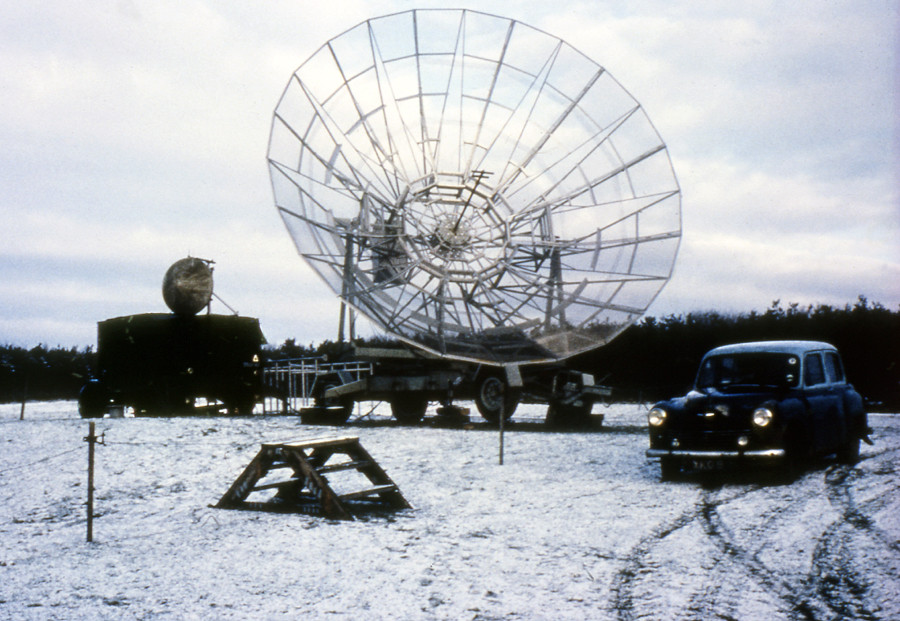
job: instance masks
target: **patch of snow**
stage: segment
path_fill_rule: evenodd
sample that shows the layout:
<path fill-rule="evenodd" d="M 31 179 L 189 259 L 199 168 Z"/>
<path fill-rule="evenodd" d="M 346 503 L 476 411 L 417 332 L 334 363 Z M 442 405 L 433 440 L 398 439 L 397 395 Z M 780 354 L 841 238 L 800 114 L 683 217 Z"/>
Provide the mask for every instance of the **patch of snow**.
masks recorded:
<path fill-rule="evenodd" d="M 808 611 L 814 618 L 900 618 L 900 502 L 896 464 L 900 445 L 900 416 L 871 416 L 876 446 L 863 446 L 862 460 L 853 468 L 825 461 L 787 486 L 746 478 L 713 484 L 690 477 L 661 483 L 657 464 L 647 461 L 646 409 L 635 405 L 596 406 L 607 416 L 603 428 L 585 432 L 551 432 L 513 426 L 505 432 L 504 466 L 498 465 L 498 435 L 495 430 L 359 425 L 338 428 L 301 425 L 297 417 L 107 418 L 95 422 L 106 443 L 96 448 L 94 544 L 85 542 L 87 428 L 74 402 L 29 403 L 20 421 L 20 404 L 0 404 L 0 618 L 292 619 L 307 616 L 341 619 L 522 619 L 745 618 L 794 619 Z M 354 435 L 385 469 L 414 508 L 388 516 L 341 522 L 302 515 L 211 509 L 263 444 L 337 435 Z M 515 419 L 541 418 L 541 407 L 522 405 Z M 369 418 L 388 417 L 383 408 Z"/>

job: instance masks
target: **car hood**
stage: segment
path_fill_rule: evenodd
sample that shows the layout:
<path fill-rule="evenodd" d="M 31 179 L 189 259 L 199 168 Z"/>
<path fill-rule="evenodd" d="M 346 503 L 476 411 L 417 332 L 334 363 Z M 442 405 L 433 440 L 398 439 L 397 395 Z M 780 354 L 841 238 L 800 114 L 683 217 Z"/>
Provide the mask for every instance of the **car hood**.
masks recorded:
<path fill-rule="evenodd" d="M 736 419 L 745 419 L 752 415 L 753 410 L 763 404 L 783 397 L 783 395 L 768 391 L 736 391 L 724 392 L 713 389 L 706 389 L 702 391 L 693 390 L 683 397 L 658 405 L 668 411 L 670 416 L 674 417 L 710 414 L 715 413 L 717 417 Z"/>

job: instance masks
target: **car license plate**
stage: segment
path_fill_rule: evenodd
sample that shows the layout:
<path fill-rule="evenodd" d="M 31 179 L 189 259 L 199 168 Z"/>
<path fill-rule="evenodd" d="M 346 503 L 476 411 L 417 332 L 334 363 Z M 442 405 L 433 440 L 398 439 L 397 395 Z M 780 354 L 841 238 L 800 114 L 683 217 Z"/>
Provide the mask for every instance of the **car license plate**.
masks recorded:
<path fill-rule="evenodd" d="M 696 471 L 716 471 L 724 469 L 724 461 L 720 459 L 696 459 L 692 461 L 692 469 Z"/>

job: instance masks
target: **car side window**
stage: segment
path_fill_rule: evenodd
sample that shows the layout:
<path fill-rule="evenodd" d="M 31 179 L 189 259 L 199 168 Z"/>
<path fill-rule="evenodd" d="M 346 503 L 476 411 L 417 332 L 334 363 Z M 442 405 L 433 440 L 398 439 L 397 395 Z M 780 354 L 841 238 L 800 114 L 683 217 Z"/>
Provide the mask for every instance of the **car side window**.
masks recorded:
<path fill-rule="evenodd" d="M 805 360 L 804 380 L 806 386 L 811 386 L 821 384 L 825 382 L 825 374 L 821 355 L 817 353 L 807 354 Z"/>
<path fill-rule="evenodd" d="M 825 363 L 825 368 L 827 376 L 829 382 L 834 383 L 841 383 L 845 381 L 843 367 L 839 355 L 834 352 L 829 352 L 824 355 Z"/>

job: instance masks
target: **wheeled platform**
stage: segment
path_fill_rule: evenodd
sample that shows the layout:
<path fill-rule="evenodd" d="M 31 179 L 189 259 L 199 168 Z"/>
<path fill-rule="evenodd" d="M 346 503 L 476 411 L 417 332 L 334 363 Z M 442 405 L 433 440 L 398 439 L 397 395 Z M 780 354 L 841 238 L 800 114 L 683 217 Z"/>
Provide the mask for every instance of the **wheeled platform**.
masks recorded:
<path fill-rule="evenodd" d="M 354 348 L 348 362 L 328 363 L 309 359 L 282 361 L 267 366 L 264 372 L 267 394 L 276 396 L 265 403 L 266 411 L 305 414 L 307 419 L 319 423 L 342 424 L 348 420 L 356 402 L 381 401 L 389 403 L 395 420 L 406 423 L 416 423 L 422 420 L 430 402 L 440 403 L 442 411 L 453 411 L 453 401 L 473 400 L 482 418 L 492 423 L 511 418 L 520 402 L 547 404 L 547 422 L 556 426 L 584 426 L 598 422 L 590 415 L 594 403 L 611 397 L 611 389 L 595 384 L 592 376 L 569 369 L 562 364 L 545 364 L 509 367 L 476 364 L 445 359 L 421 351 L 404 348 Z"/>

